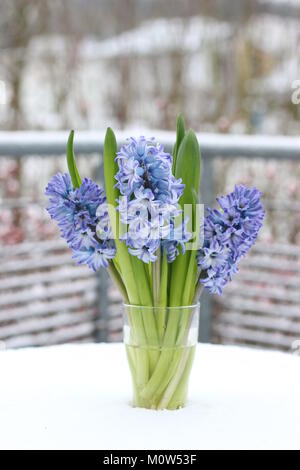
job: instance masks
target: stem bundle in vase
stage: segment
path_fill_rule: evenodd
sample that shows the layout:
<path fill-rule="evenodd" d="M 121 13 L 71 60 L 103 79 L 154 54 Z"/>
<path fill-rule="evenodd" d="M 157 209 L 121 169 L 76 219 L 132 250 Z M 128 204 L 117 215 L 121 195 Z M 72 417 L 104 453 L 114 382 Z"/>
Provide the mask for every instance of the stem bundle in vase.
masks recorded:
<path fill-rule="evenodd" d="M 101 266 L 106 269 L 122 295 L 124 303 L 124 339 L 134 387 L 134 406 L 156 409 L 176 409 L 185 405 L 189 378 L 197 341 L 200 294 L 205 287 L 212 293 L 221 294 L 226 284 L 237 271 L 239 262 L 252 246 L 262 225 L 264 214 L 259 190 L 237 185 L 232 193 L 218 199 L 220 210 L 208 209 L 202 221 L 199 201 L 200 181 L 200 151 L 196 135 L 190 130 L 186 132 L 183 118 L 179 116 L 177 126 L 177 136 L 172 155 L 153 139 L 131 137 L 119 151 L 113 131 L 109 128 L 106 134 L 104 146 L 104 164 L 105 192 L 92 181 L 86 178 L 81 180 L 75 161 L 73 149 L 73 131 L 67 145 L 67 157 L 69 174 L 54 176 L 45 190 L 50 199 L 49 214 L 57 221 L 63 236 L 72 250 L 74 259 L 80 264 L 86 264 L 96 272 Z"/>

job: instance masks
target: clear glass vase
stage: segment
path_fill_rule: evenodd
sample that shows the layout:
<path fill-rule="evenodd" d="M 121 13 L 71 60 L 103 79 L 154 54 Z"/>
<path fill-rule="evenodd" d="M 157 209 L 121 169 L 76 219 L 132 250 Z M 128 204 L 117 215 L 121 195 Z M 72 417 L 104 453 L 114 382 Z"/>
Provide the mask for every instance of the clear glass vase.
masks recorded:
<path fill-rule="evenodd" d="M 199 305 L 176 307 L 145 307 L 129 305 L 124 305 L 124 341 L 132 377 L 134 391 L 133 406 L 152 409 L 168 409 L 173 410 L 185 406 L 187 396 L 189 379 L 198 339 L 199 319 Z"/>

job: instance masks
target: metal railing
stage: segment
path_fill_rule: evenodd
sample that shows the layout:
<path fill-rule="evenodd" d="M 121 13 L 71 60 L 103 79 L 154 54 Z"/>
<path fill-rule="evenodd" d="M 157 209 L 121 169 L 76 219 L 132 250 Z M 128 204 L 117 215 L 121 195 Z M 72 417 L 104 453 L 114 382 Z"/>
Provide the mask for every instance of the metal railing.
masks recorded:
<path fill-rule="evenodd" d="M 213 134 L 199 134 L 198 137 L 201 150 L 202 161 L 201 172 L 201 183 L 202 201 L 209 206 L 214 203 L 215 195 L 213 173 L 213 162 L 216 157 L 236 159 L 243 157 L 281 160 L 286 159 L 293 161 L 300 162 L 300 139 L 291 137 L 251 136 L 219 135 Z M 65 149 L 68 132 L 0 132 L 0 156 L 19 158 L 26 156 L 43 156 L 52 157 L 65 154 Z M 99 153 L 103 151 L 104 132 L 78 132 L 75 137 L 75 151 L 78 156 Z M 101 313 L 101 326 L 97 339 L 103 341 L 107 340 L 107 324 L 108 320 L 106 316 L 108 309 L 107 282 L 106 274 L 100 271 L 97 285 L 98 297 L 98 309 Z M 211 339 L 212 298 L 205 294 L 202 299 L 201 316 L 200 341 L 207 341 Z M 175 140 L 175 134 L 170 132 L 146 130 L 147 135 L 155 135 L 158 141 L 165 145 L 166 149 L 171 149 Z M 128 132 L 119 132 L 117 136 L 119 144 L 124 142 Z M 100 175 L 104 169 L 99 168 Z"/>
<path fill-rule="evenodd" d="M 300 138 L 296 137 L 258 136 L 219 134 L 198 134 L 198 138 L 203 158 L 217 156 L 230 158 L 249 157 L 259 157 L 263 158 L 300 160 Z M 65 153 L 68 133 L 63 131 L 57 132 L 43 132 L 22 131 L 18 132 L 0 132 L 0 156 L 11 156 L 16 158 L 28 155 L 41 155 L 50 156 L 61 155 Z M 75 138 L 74 146 L 75 150 L 78 154 L 88 154 L 102 151 L 103 149 L 105 132 L 97 132 L 89 131 L 87 132 L 78 132 Z M 158 141 L 164 144 L 167 148 L 171 149 L 176 135 L 172 132 L 157 130 L 146 130 L 147 135 L 155 135 Z M 123 131 L 117 133 L 117 139 L 119 144 L 124 143 L 126 138 L 133 132 Z M 144 134 L 139 129 L 138 134 Z"/>

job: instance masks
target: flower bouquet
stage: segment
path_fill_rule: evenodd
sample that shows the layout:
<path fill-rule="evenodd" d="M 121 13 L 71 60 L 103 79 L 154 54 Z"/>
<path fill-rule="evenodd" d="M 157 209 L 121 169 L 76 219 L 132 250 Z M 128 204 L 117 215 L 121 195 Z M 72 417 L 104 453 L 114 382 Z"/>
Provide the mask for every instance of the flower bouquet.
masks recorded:
<path fill-rule="evenodd" d="M 62 236 L 67 242 L 73 253 L 73 258 L 80 264 L 86 264 L 95 271 L 102 267 L 106 269 L 122 295 L 124 302 L 124 338 L 134 389 L 134 406 L 155 409 L 176 409 L 185 406 L 189 377 L 198 336 L 199 300 L 203 288 L 212 293 L 221 294 L 226 284 L 238 270 L 239 261 L 245 256 L 257 238 L 264 216 L 260 191 L 237 185 L 232 193 L 218 199 L 220 209 L 207 209 L 205 217 L 201 217 L 201 206 L 199 202 L 200 174 L 200 151 L 198 141 L 193 130 L 186 131 L 183 118 L 179 116 L 177 124 L 177 136 L 172 155 L 152 138 L 130 138 L 119 151 L 114 133 L 109 127 L 107 131 L 104 144 L 104 170 L 105 192 L 90 179 L 80 177 L 74 157 L 73 146 L 74 132 L 70 134 L 67 146 L 68 174 L 58 174 L 51 179 L 46 189 L 46 195 L 50 197 L 49 213 L 58 223 Z"/>

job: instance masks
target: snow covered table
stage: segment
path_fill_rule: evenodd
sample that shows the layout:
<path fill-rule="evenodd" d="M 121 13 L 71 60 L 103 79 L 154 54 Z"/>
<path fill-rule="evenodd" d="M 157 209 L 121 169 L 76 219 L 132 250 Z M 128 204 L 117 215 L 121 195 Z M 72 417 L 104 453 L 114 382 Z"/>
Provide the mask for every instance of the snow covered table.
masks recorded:
<path fill-rule="evenodd" d="M 180 449 L 295 448 L 300 449 L 300 358 L 291 355 L 230 347 L 199 345 L 192 375 L 189 402 L 187 408 L 173 412 L 135 409 L 130 407 L 131 391 L 130 377 L 123 345 L 82 345 L 0 352 L 0 448 L 45 449 L 50 448 L 127 449 Z"/>

